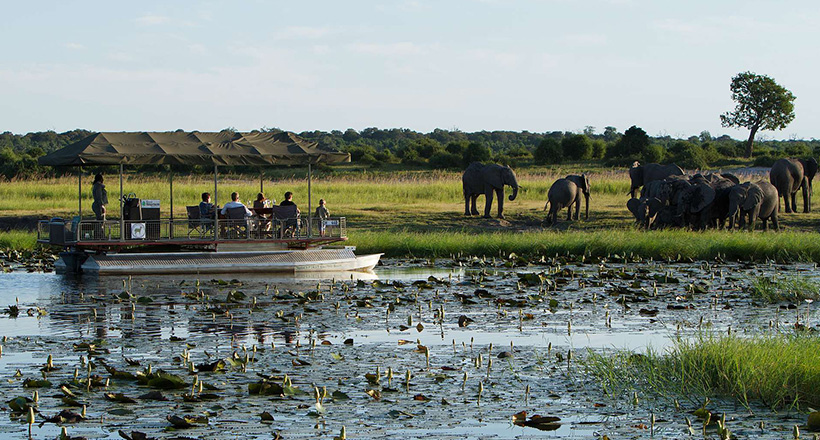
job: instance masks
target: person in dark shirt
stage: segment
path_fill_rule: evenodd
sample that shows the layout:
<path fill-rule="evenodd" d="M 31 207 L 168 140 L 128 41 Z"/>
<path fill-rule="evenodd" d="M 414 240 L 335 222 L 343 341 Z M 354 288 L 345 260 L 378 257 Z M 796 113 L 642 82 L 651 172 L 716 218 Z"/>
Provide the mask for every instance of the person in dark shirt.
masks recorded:
<path fill-rule="evenodd" d="M 293 193 L 289 191 L 284 194 L 284 199 L 280 204 L 280 206 L 296 206 L 292 199 L 293 199 Z"/>
<path fill-rule="evenodd" d="M 199 205 L 200 214 L 200 218 L 206 219 L 210 219 L 214 218 L 215 210 L 214 206 L 211 202 L 211 195 L 207 192 L 203 192 L 201 198 L 202 196 L 202 201 Z"/>

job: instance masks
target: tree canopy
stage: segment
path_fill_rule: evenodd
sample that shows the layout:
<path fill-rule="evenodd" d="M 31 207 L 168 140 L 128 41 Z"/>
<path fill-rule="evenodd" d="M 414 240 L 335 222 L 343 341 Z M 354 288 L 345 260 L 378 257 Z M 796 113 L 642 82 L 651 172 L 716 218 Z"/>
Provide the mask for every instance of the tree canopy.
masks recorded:
<path fill-rule="evenodd" d="M 724 127 L 742 127 L 750 129 L 750 133 L 746 146 L 746 157 L 752 157 L 754 138 L 758 130 L 779 130 L 784 128 L 795 118 L 793 101 L 796 97 L 788 90 L 775 82 L 773 78 L 747 71 L 740 73 L 732 78 L 731 84 L 732 98 L 737 104 L 734 110 L 720 115 L 721 122 Z"/>

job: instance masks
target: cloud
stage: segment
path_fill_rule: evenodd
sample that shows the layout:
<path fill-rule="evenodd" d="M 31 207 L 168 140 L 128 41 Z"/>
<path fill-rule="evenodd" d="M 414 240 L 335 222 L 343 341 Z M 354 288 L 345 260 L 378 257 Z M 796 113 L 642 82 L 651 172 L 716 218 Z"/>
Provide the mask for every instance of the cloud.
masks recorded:
<path fill-rule="evenodd" d="M 426 48 L 411 42 L 399 42 L 397 43 L 389 43 L 385 44 L 379 43 L 356 43 L 347 45 L 347 49 L 352 52 L 364 54 L 387 56 L 395 56 L 424 55 L 430 51 Z"/>
<path fill-rule="evenodd" d="M 764 35 L 768 32 L 776 31 L 775 26 L 769 23 L 760 21 L 750 17 L 742 16 L 730 16 L 726 17 L 706 17 L 690 20 L 670 19 L 656 20 L 650 25 L 655 29 L 664 33 L 675 35 L 702 43 L 710 44 L 720 40 L 748 39 L 749 35 Z"/>
<path fill-rule="evenodd" d="M 87 48 L 83 45 L 78 43 L 71 42 L 68 42 L 63 44 L 63 48 L 64 47 L 71 50 L 82 50 Z"/>
<path fill-rule="evenodd" d="M 289 39 L 287 40 L 310 39 L 319 39 L 331 33 L 330 30 L 326 28 L 318 27 L 296 26 L 289 26 L 291 27 L 286 27 L 280 30 L 275 33 L 275 38 L 282 40 Z"/>
<path fill-rule="evenodd" d="M 165 24 L 170 22 L 170 18 L 166 16 L 156 15 L 146 15 L 135 19 L 135 22 L 141 25 L 151 26 Z"/>
<path fill-rule="evenodd" d="M 560 37 L 561 42 L 572 45 L 579 46 L 599 46 L 606 45 L 608 40 L 606 35 L 598 34 L 570 34 Z"/>

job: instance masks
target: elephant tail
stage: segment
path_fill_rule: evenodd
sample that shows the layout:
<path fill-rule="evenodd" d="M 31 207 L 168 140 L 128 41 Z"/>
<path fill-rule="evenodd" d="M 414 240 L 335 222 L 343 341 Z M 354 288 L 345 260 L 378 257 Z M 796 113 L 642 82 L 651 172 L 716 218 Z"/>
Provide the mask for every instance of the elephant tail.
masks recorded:
<path fill-rule="evenodd" d="M 548 207 L 550 203 L 550 201 L 548 200 L 545 205 L 543 209 L 543 211 L 547 211 Z"/>

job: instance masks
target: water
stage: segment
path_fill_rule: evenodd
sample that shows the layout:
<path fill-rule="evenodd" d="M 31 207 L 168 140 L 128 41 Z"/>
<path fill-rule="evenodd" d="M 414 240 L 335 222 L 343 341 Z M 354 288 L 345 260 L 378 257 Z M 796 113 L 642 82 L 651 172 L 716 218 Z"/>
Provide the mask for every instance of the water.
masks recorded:
<path fill-rule="evenodd" d="M 649 434 L 633 427 L 648 424 L 646 407 L 633 407 L 607 399 L 578 363 L 587 351 L 666 350 L 678 337 L 693 337 L 702 331 L 756 333 L 773 323 L 786 327 L 799 315 L 817 323 L 815 304 L 800 304 L 795 311 L 755 305 L 743 291 L 753 276 L 793 271 L 816 278 L 813 266 L 673 265 L 568 265 L 553 288 L 527 284 L 517 274 L 556 270 L 545 266 L 514 269 L 429 267 L 398 261 L 369 274 L 315 274 L 299 277 L 244 276 L 235 285 L 226 277 L 221 283 L 168 276 L 71 278 L 62 275 L 18 272 L 0 274 L 0 309 L 17 304 L 19 316 L 0 315 L 0 335 L 5 337 L 0 364 L 0 399 L 31 395 L 33 390 L 22 386 L 23 379 L 39 379 L 49 353 L 58 369 L 46 374 L 55 386 L 40 390 L 39 411 L 46 417 L 65 409 L 55 384 L 72 383 L 75 368 L 81 381 L 88 376 L 86 360 L 93 360 L 92 373 L 103 379 L 111 377 L 102 364 L 135 374 L 150 366 L 180 376 L 187 384 L 183 390 L 162 390 L 169 402 L 139 400 L 137 404 L 113 403 L 102 396 L 107 392 L 121 392 L 135 399 L 151 389 L 126 380 L 112 380 L 108 388 L 74 388 L 79 400 L 87 404 L 88 420 L 69 428 L 69 433 L 94 438 L 119 438 L 118 429 L 143 431 L 157 437 L 178 436 L 269 438 L 276 431 L 289 438 L 336 436 L 343 425 L 351 438 L 500 438 L 621 436 Z M 192 402 L 184 400 L 194 380 L 186 356 L 195 367 L 229 357 L 239 362 L 222 373 L 199 371 L 195 377 L 215 387 L 216 400 Z M 280 382 L 285 373 L 304 394 L 283 397 L 249 395 L 248 386 L 268 375 Z M 512 415 L 521 411 L 562 418 L 554 432 L 511 424 Z M 165 431 L 170 415 L 208 415 L 208 423 L 173 433 Z M 681 416 L 667 408 L 667 422 L 658 428 L 657 438 L 679 438 L 687 432 Z M 313 385 L 346 394 L 347 400 L 324 399 L 321 416 L 309 415 L 315 400 L 311 397 Z M 0 419 L 0 433 L 22 435 L 27 427 L 15 418 Z M 60 431 L 54 424 L 34 428 L 35 436 L 53 438 Z M 94 343 L 108 352 L 92 354 L 74 348 L 81 342 Z M 791 420 L 771 419 L 771 438 L 779 438 L 776 427 L 790 426 Z M 658 283 L 654 277 L 661 274 L 680 278 L 680 283 Z M 258 415 L 265 410 L 274 416 L 273 423 L 263 423 Z M 378 370 L 381 376 L 377 383 L 366 378 Z M 460 317 L 473 320 L 466 327 L 459 326 Z M 692 286 L 705 286 L 702 293 L 692 293 Z M 381 392 L 378 399 L 366 393 L 369 389 Z M 395 371 L 392 379 L 386 378 L 388 367 Z M 408 388 L 405 373 L 412 374 Z"/>

